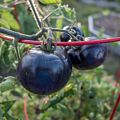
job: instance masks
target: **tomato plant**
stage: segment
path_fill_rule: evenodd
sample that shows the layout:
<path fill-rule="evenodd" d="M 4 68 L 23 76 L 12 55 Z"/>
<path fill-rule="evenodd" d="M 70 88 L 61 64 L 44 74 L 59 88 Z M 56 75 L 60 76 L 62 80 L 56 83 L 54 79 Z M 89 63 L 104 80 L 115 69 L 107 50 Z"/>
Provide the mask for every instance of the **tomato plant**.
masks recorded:
<path fill-rule="evenodd" d="M 76 120 L 98 120 L 102 119 L 103 120 L 108 119 L 117 96 L 119 89 L 114 86 L 113 76 L 108 74 L 104 69 L 104 65 L 97 67 L 102 64 L 106 55 L 106 48 L 101 45 L 88 45 L 73 47 L 58 47 L 52 43 L 54 42 L 61 41 L 83 41 L 86 36 L 83 34 L 82 29 L 77 25 L 73 25 L 78 22 L 76 22 L 76 14 L 75 9 L 73 9 L 61 2 L 61 0 L 43 0 L 35 1 L 38 3 L 34 3 L 34 0 L 28 0 L 26 6 L 26 1 L 2 0 L 0 3 L 0 34 L 5 34 L 13 38 L 9 37 L 10 40 L 14 38 L 13 42 L 8 42 L 0 38 L 0 120 L 4 119 L 9 120 L 27 120 L 28 118 L 31 120 L 48 120 L 46 119 L 55 120 L 65 119 Z M 71 64 L 76 67 L 73 62 L 77 58 L 70 62 L 69 53 L 73 49 L 74 54 L 79 53 L 85 58 L 80 61 L 79 66 L 80 71 L 73 67 L 73 71 Z M 41 41 L 45 44 L 41 44 L 40 48 L 33 45 L 26 45 L 22 43 L 18 44 L 18 39 L 34 40 Z M 101 49 L 104 54 L 100 61 L 95 59 L 95 63 L 91 64 L 89 60 L 93 61 L 95 53 Z M 65 40 L 59 38 L 65 35 Z M 116 119 L 120 117 L 118 113 L 116 114 Z M 69 26 L 68 28 L 63 30 L 64 26 Z M 97 69 L 88 70 L 88 68 L 96 68 Z M 84 62 L 87 58 L 87 63 Z M 88 71 L 81 70 L 82 68 Z M 118 112 L 120 111 L 120 108 L 118 108 Z"/>

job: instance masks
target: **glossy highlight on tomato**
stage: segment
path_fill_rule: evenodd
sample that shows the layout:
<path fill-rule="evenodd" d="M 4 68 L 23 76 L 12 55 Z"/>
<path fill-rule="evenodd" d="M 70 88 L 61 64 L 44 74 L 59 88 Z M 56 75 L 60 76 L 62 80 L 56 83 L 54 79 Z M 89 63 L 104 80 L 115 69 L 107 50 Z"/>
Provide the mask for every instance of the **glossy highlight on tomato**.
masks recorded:
<path fill-rule="evenodd" d="M 71 62 L 65 50 L 61 48 L 57 48 L 53 53 L 49 53 L 44 51 L 39 48 L 33 48 L 24 55 L 18 65 L 17 72 L 17 76 L 20 82 L 23 86 L 23 87 L 32 92 L 37 94 L 44 95 L 50 94 L 55 92 L 59 90 L 65 86 L 68 81 L 71 74 L 72 68 Z"/>
<path fill-rule="evenodd" d="M 84 70 L 93 69 L 101 65 L 104 61 L 106 57 L 107 52 L 107 48 L 103 45 L 97 44 L 95 45 L 85 45 L 80 48 L 76 49 L 72 49 L 68 50 L 68 53 L 71 59 L 72 63 L 74 67 L 80 70 Z"/>
<path fill-rule="evenodd" d="M 80 35 L 82 37 L 84 37 L 84 34 L 82 30 L 78 27 L 75 27 L 75 26 L 71 29 L 75 30 L 74 36 L 75 34 L 75 36 Z"/>
<path fill-rule="evenodd" d="M 60 40 L 63 42 L 68 42 L 70 39 L 71 38 L 70 35 L 66 34 L 68 33 L 63 32 L 60 36 Z"/>
<path fill-rule="evenodd" d="M 79 40 L 83 39 L 84 35 L 82 31 L 79 27 L 75 26 L 71 27 L 72 26 L 66 26 L 62 29 L 65 30 L 66 30 L 72 34 L 76 37 L 77 37 L 78 41 Z M 71 38 L 69 34 L 65 32 L 63 32 L 62 34 L 61 32 L 60 39 L 62 42 L 66 42 L 70 40 Z"/>

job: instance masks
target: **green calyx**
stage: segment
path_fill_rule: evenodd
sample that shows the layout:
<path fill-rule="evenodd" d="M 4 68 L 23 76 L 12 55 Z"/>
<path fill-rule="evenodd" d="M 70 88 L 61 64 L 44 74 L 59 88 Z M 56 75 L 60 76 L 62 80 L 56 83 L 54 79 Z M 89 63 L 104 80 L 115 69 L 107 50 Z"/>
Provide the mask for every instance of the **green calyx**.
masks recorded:
<path fill-rule="evenodd" d="M 44 42 L 41 46 L 41 48 L 43 51 L 50 52 L 51 53 L 55 51 L 56 47 L 57 46 L 53 45 L 54 44 L 50 41 L 52 40 L 47 40 L 47 44 L 45 43 Z"/>

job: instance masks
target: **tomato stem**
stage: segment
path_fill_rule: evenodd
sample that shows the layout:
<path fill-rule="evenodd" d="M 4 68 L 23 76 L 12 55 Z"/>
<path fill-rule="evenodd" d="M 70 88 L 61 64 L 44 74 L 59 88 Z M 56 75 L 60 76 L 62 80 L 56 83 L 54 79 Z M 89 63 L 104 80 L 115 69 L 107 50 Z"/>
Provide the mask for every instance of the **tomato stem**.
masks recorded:
<path fill-rule="evenodd" d="M 40 30 L 42 26 L 42 21 L 40 17 L 35 3 L 34 0 L 27 0 L 29 6 L 31 10 L 37 24 L 39 28 Z"/>
<path fill-rule="evenodd" d="M 51 28 L 52 32 L 53 31 L 65 32 L 72 37 L 72 39 L 76 40 L 74 41 L 79 41 L 75 36 L 66 30 L 55 28 Z"/>
<path fill-rule="evenodd" d="M 42 37 L 42 36 L 46 31 L 47 30 L 43 28 L 43 29 L 35 34 L 29 35 L 24 34 L 19 32 L 14 31 L 1 27 L 0 28 L 0 33 L 1 33 L 14 37 L 18 39 L 25 39 L 34 40 L 40 38 L 38 37 Z"/>

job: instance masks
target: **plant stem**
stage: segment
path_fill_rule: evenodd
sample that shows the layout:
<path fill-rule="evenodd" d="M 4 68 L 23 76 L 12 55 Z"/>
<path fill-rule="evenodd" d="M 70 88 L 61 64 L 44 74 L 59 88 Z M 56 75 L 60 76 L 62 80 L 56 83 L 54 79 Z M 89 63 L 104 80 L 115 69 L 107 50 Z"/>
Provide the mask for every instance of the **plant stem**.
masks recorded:
<path fill-rule="evenodd" d="M 20 55 L 18 47 L 18 42 L 19 40 L 15 38 L 13 41 L 15 51 L 18 61 L 20 60 Z"/>
<path fill-rule="evenodd" d="M 29 35 L 24 34 L 19 32 L 14 32 L 16 31 L 9 30 L 5 28 L 0 27 L 0 33 L 1 33 L 14 37 L 18 39 L 26 39 L 33 40 L 37 39 L 43 35 L 46 31 L 47 30 L 43 28 L 43 29 L 35 34 Z"/>
<path fill-rule="evenodd" d="M 77 38 L 66 30 L 55 28 L 51 28 L 52 32 L 53 31 L 65 32 L 72 37 L 72 39 L 76 40 L 74 41 L 79 41 Z"/>
<path fill-rule="evenodd" d="M 5 9 L 11 11 L 14 9 L 12 8 L 11 8 L 5 5 L 0 5 L 0 8 Z"/>
<path fill-rule="evenodd" d="M 42 26 L 42 22 L 37 9 L 35 3 L 35 1 L 33 0 L 27 0 L 29 6 L 35 19 L 37 24 L 39 28 L 39 30 Z"/>
<path fill-rule="evenodd" d="M 59 6 L 58 8 L 51 12 L 42 19 L 42 21 L 44 21 L 48 19 L 48 17 L 49 17 L 58 10 L 60 9 Z"/>

